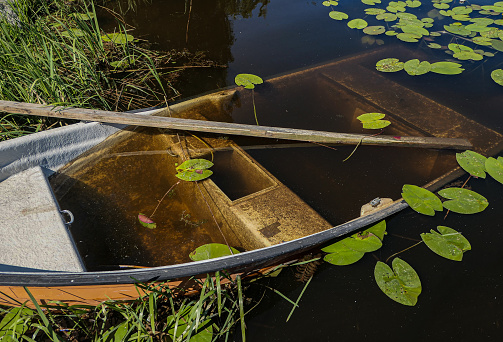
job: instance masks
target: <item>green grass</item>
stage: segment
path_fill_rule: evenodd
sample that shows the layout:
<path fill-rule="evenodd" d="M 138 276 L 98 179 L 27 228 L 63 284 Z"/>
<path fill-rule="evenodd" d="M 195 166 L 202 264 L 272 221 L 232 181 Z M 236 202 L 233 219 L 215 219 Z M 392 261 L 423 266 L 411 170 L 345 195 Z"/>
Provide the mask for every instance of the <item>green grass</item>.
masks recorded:
<path fill-rule="evenodd" d="M 158 66 L 169 61 L 170 56 L 142 48 L 142 42 L 136 39 L 132 39 L 125 42 L 102 40 L 106 33 L 101 30 L 92 4 L 87 7 L 69 7 L 61 1 L 45 2 L 38 2 L 27 0 L 19 0 L 15 11 L 19 17 L 19 25 L 12 25 L 0 18 L 0 99 L 4 100 L 111 110 L 126 110 L 157 105 L 179 94 L 164 79 L 170 75 L 157 72 Z M 0 141 L 46 129 L 55 124 L 60 125 L 61 121 L 38 118 L 34 119 L 21 116 L 3 115 L 0 119 Z M 118 33 L 126 34 L 126 28 L 122 25 L 118 25 Z M 72 13 L 92 13 L 88 16 L 76 15 Z"/>

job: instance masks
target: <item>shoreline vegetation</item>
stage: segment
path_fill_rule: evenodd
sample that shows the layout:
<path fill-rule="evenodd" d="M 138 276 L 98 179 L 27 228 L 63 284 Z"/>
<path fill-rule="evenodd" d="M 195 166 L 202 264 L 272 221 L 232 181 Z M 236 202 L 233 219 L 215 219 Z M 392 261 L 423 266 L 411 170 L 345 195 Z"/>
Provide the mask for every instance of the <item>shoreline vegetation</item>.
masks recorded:
<path fill-rule="evenodd" d="M 10 1 L 12 13 L 0 16 L 0 96 L 2 100 L 106 110 L 123 111 L 160 105 L 174 100 L 181 95 L 173 85 L 183 72 L 184 66 L 220 67 L 200 53 L 193 54 L 187 50 L 163 52 L 151 50 L 149 42 L 133 37 L 132 30 L 117 13 L 109 12 L 117 19 L 116 32 L 104 32 L 100 27 L 93 2 L 77 4 L 62 1 L 28 0 Z M 9 139 L 59 126 L 66 125 L 70 121 L 42 118 L 32 118 L 20 115 L 2 114 L 0 118 L 0 141 Z"/>

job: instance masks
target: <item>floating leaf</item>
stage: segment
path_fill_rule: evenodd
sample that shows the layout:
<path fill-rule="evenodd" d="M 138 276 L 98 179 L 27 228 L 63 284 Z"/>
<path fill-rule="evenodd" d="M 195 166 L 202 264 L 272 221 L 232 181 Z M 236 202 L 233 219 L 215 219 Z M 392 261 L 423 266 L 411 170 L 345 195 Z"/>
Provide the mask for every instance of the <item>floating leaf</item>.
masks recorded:
<path fill-rule="evenodd" d="M 390 125 L 390 121 L 384 120 L 380 120 L 385 117 L 385 114 L 379 113 L 366 113 L 357 117 L 358 121 L 359 119 L 363 125 L 363 128 L 368 129 L 381 129 Z"/>
<path fill-rule="evenodd" d="M 390 36 L 396 36 L 398 33 L 397 32 L 393 30 L 388 30 L 390 31 L 386 31 L 385 34 L 385 35 Z"/>
<path fill-rule="evenodd" d="M 371 252 L 379 249 L 382 245 L 382 240 L 386 232 L 386 223 L 384 220 L 360 233 L 358 233 L 323 248 L 322 251 L 330 253 L 324 257 L 325 261 L 335 265 L 342 266 L 348 265 L 356 262 L 361 259 L 366 252 Z"/>
<path fill-rule="evenodd" d="M 411 13 L 403 12 L 396 14 L 398 18 L 403 19 L 417 19 L 417 16 Z"/>
<path fill-rule="evenodd" d="M 425 61 L 421 62 L 417 59 L 413 59 L 408 61 L 404 63 L 404 68 L 406 72 L 410 75 L 421 75 L 427 73 L 431 70 L 431 66 L 429 62 Z"/>
<path fill-rule="evenodd" d="M 407 0 L 406 3 L 407 6 L 411 8 L 416 8 L 420 6 L 421 6 L 421 2 L 417 0 Z"/>
<path fill-rule="evenodd" d="M 448 45 L 448 48 L 455 53 L 461 52 L 464 51 L 472 52 L 474 50 L 469 47 L 460 44 L 452 43 Z"/>
<path fill-rule="evenodd" d="M 369 15 L 376 15 L 387 12 L 383 9 L 373 8 L 368 8 L 364 10 L 365 13 Z"/>
<path fill-rule="evenodd" d="M 236 85 L 241 86 L 242 86 L 246 89 L 254 89 L 256 85 L 264 83 L 261 77 L 251 74 L 239 74 L 235 76 L 235 81 Z"/>
<path fill-rule="evenodd" d="M 437 37 L 441 36 L 441 33 L 437 32 L 430 32 L 430 36 L 433 37 Z"/>
<path fill-rule="evenodd" d="M 116 44 L 125 44 L 133 41 L 135 39 L 132 35 L 120 33 L 109 33 L 107 34 L 106 34 L 101 37 L 104 42 L 112 42 Z"/>
<path fill-rule="evenodd" d="M 396 72 L 402 70 L 404 66 L 404 63 L 395 58 L 388 58 L 380 60 L 376 64 L 376 68 L 378 71 L 385 72 Z"/>
<path fill-rule="evenodd" d="M 72 13 L 69 15 L 77 19 L 84 20 L 88 20 L 93 19 L 95 18 L 95 14 L 91 12 L 86 12 L 88 13 Z"/>
<path fill-rule="evenodd" d="M 402 189 L 402 194 L 403 199 L 407 202 L 412 209 L 419 213 L 431 216 L 434 216 L 435 211 L 443 211 L 442 203 L 438 197 L 428 190 L 414 185 L 405 184 Z"/>
<path fill-rule="evenodd" d="M 435 73 L 449 75 L 461 74 L 464 69 L 461 68 L 461 64 L 452 62 L 439 62 L 431 64 L 431 71 Z"/>
<path fill-rule="evenodd" d="M 450 25 L 444 25 L 444 29 L 449 32 L 455 34 L 457 34 L 463 36 L 467 36 L 471 34 L 471 31 L 467 30 L 463 25 L 458 25 L 452 24 Z"/>
<path fill-rule="evenodd" d="M 387 22 L 394 21 L 398 18 L 397 17 L 395 14 L 391 13 L 383 13 L 376 16 L 377 21 L 378 20 L 383 20 Z"/>
<path fill-rule="evenodd" d="M 151 219 L 145 215 L 141 213 L 138 215 L 138 219 L 141 225 L 147 228 L 151 229 L 155 229 L 156 227 L 156 223 Z"/>
<path fill-rule="evenodd" d="M 331 1 L 324 1 L 323 0 L 322 5 L 327 7 L 332 6 L 337 6 L 338 4 L 338 2 L 333 0 L 329 0 Z"/>
<path fill-rule="evenodd" d="M 382 2 L 380 1 L 382 0 L 361 0 L 361 2 L 367 5 L 374 5 Z"/>
<path fill-rule="evenodd" d="M 491 72 L 491 77 L 493 80 L 493 81 L 502 86 L 503 86 L 503 69 L 496 69 Z"/>
<path fill-rule="evenodd" d="M 454 52 L 453 57 L 458 59 L 461 60 L 471 60 L 478 61 L 483 59 L 483 56 L 474 52 L 462 51 L 461 52 L 455 53 Z"/>
<path fill-rule="evenodd" d="M 452 8 L 452 11 L 457 14 L 461 15 L 465 15 L 471 13 L 473 11 L 470 7 L 464 6 L 459 6 Z"/>
<path fill-rule="evenodd" d="M 493 40 L 491 44 L 492 48 L 493 48 L 499 51 L 503 52 L 503 41 L 499 40 Z"/>
<path fill-rule="evenodd" d="M 443 226 L 438 226 L 437 228 L 440 233 L 433 230 L 429 233 L 424 233 L 420 235 L 424 243 L 435 253 L 450 260 L 461 261 L 464 252 L 471 250 L 471 246 L 469 242 L 462 234 L 451 228 Z"/>
<path fill-rule="evenodd" d="M 393 270 L 385 263 L 378 261 L 375 267 L 374 273 L 375 279 L 380 289 L 390 298 L 399 303 L 404 305 L 413 306 L 417 303 L 417 299 L 422 290 L 420 279 L 414 269 L 407 263 L 399 258 L 395 258 L 392 263 Z"/>
<path fill-rule="evenodd" d="M 365 34 L 372 35 L 378 35 L 384 33 L 386 30 L 384 26 L 367 26 L 367 27 L 363 29 L 363 31 Z"/>
<path fill-rule="evenodd" d="M 467 29 L 473 32 L 486 32 L 491 30 L 492 28 L 475 23 L 474 24 L 470 24 L 464 27 Z"/>
<path fill-rule="evenodd" d="M 443 202 L 443 206 L 447 209 L 457 213 L 466 214 L 473 214 L 478 213 L 482 211 L 488 206 L 488 202 L 486 198 L 479 194 L 473 191 L 467 189 L 461 188 L 447 188 L 441 190 L 438 192 L 441 196 L 451 200 Z"/>
<path fill-rule="evenodd" d="M 456 154 L 456 159 L 459 165 L 468 173 L 473 176 L 481 178 L 485 178 L 486 176 L 485 170 L 485 165 L 487 158 L 476 152 L 470 150 L 464 151 L 466 152 Z"/>
<path fill-rule="evenodd" d="M 498 157 L 498 159 L 493 158 L 491 157 L 486 160 L 485 166 L 487 171 L 494 179 L 503 184 L 503 157 Z"/>
<path fill-rule="evenodd" d="M 486 46 L 491 46 L 492 44 L 492 39 L 484 37 L 475 37 L 471 40 L 476 44 Z"/>
<path fill-rule="evenodd" d="M 335 20 L 339 20 L 348 19 L 349 16 L 345 13 L 336 11 L 331 11 L 329 14 L 330 17 Z"/>
<path fill-rule="evenodd" d="M 442 3 L 434 3 L 433 6 L 434 7 L 438 9 L 448 9 L 450 6 L 448 4 Z"/>
<path fill-rule="evenodd" d="M 429 31 L 422 27 L 417 26 L 413 25 L 402 26 L 401 28 L 404 33 L 407 33 L 417 35 L 420 37 L 425 35 L 427 36 L 429 35 Z"/>
<path fill-rule="evenodd" d="M 461 21 L 469 21 L 470 19 L 471 18 L 467 15 L 463 14 L 454 14 L 451 16 L 454 20 Z"/>
<path fill-rule="evenodd" d="M 362 29 L 368 26 L 368 24 L 365 20 L 361 19 L 353 19 L 347 23 L 347 26 L 353 29 L 355 28 L 358 29 Z"/>
<path fill-rule="evenodd" d="M 418 38 L 419 39 L 422 37 L 419 35 L 408 33 L 400 33 L 396 35 L 397 38 L 405 42 L 418 42 Z"/>
<path fill-rule="evenodd" d="M 185 181 L 197 181 L 205 179 L 213 174 L 212 170 L 207 170 L 212 167 L 213 163 L 207 160 L 203 159 L 191 159 L 184 162 L 176 168 L 177 172 L 176 177 Z"/>
<path fill-rule="evenodd" d="M 207 244 L 197 247 L 195 250 L 191 252 L 189 256 L 191 260 L 196 261 L 211 259 L 234 254 L 239 254 L 239 251 L 232 247 L 230 247 L 224 244 L 215 243 L 211 243 Z"/>
<path fill-rule="evenodd" d="M 435 49 L 440 49 L 443 47 L 439 44 L 435 43 L 431 43 L 427 45 L 429 47 Z"/>

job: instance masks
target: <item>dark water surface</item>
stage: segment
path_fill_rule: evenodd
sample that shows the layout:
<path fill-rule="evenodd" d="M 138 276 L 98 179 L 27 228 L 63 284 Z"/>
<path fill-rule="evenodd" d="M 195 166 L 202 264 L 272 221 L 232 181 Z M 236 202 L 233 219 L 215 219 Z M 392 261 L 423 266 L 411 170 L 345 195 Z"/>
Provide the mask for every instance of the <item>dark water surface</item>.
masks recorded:
<path fill-rule="evenodd" d="M 490 204 L 483 213 L 466 216 L 451 213 L 444 222 L 442 213 L 433 218 L 419 215 L 409 209 L 387 220 L 389 233 L 382 248 L 353 265 L 341 267 L 322 264 L 289 322 L 285 322 L 292 306 L 276 294 L 266 291 L 260 303 L 246 318 L 248 341 L 375 341 L 474 340 L 495 341 L 503 338 L 503 213 L 503 185 L 489 179 L 471 179 L 469 186 L 486 197 Z M 137 11 L 126 14 L 126 21 L 137 28 L 131 33 L 154 43 L 161 50 L 188 48 L 191 52 L 202 51 L 227 68 L 190 70 L 180 90 L 184 98 L 232 85 L 237 73 L 252 73 L 267 78 L 293 70 L 390 46 L 406 46 L 408 54 L 417 52 L 421 60 L 438 61 L 452 58 L 442 51 L 429 49 L 426 42 L 407 43 L 382 35 L 373 37 L 382 40 L 383 45 L 362 43 L 363 32 L 346 27 L 347 21 L 336 21 L 327 16 L 331 9 L 323 6 L 321 1 L 288 1 L 284 0 L 258 1 L 218 0 L 166 1 L 154 0 L 138 6 Z M 341 148 L 334 152 L 324 149 L 261 150 L 249 153 L 333 224 L 354 216 L 360 205 L 377 196 L 400 197 L 401 183 L 406 182 L 419 185 L 428 180 L 417 175 L 426 166 L 416 159 L 426 152 L 415 152 L 413 160 L 407 160 L 408 152 L 362 146 L 349 161 L 355 169 L 345 172 L 341 160 L 351 152 L 351 148 Z M 502 66 L 500 52 L 482 62 L 463 62 L 464 73 L 451 76 L 431 74 L 413 77 L 403 71 L 383 76 L 483 124 L 498 132 L 503 132 L 503 88 L 491 80 L 489 72 Z M 472 244 L 472 250 L 466 253 L 462 262 L 449 261 L 434 254 L 423 244 L 399 255 L 417 270 L 422 282 L 423 290 L 415 307 L 402 306 L 387 298 L 378 288 L 372 276 L 376 259 L 382 260 L 414 244 L 421 233 L 434 229 L 438 225 L 445 225 L 462 232 Z M 267 100 L 268 87 L 257 87 L 257 110 L 260 124 L 340 131 L 341 126 L 331 127 L 333 120 L 329 96 L 320 89 L 292 90 L 292 97 L 279 103 Z M 295 301 L 304 284 L 294 281 L 294 269 L 286 269 L 279 277 L 252 284 L 248 292 L 255 302 L 260 300 L 266 285 L 274 287 Z M 342 0 L 333 10 L 346 12 L 351 19 L 364 17 L 363 9 L 369 7 L 357 1 Z M 253 115 L 244 105 L 232 115 L 235 122 L 254 123 Z M 407 10 L 422 19 L 433 6 L 425 0 L 420 8 Z M 353 212 L 338 213 L 338 203 L 354 201 L 360 199 Z M 400 168 L 403 179 L 390 179 L 389 174 Z M 437 38 L 436 42 L 446 46 L 451 38 Z M 401 57 L 402 51 L 392 55 L 393 47 L 388 57 Z M 113 27 L 113 20 L 103 22 L 109 28 Z M 350 184 L 349 188 L 337 188 L 343 183 Z M 377 22 L 373 17 L 367 16 L 368 22 Z M 501 20 L 501 14 L 490 18 Z M 490 1 L 477 1 L 483 6 Z M 438 21 L 447 24 L 453 20 Z M 395 94 L 399 102 L 401 94 Z"/>

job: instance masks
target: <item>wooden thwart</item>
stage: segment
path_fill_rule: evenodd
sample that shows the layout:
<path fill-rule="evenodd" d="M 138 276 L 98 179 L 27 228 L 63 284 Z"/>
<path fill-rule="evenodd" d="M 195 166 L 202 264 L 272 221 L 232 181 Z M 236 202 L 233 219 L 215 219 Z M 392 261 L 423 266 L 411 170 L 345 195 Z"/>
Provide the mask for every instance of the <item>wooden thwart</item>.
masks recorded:
<path fill-rule="evenodd" d="M 164 117 L 118 112 L 66 107 L 58 107 L 27 103 L 8 101 L 0 101 L 0 111 L 17 114 L 40 116 L 120 124 L 173 129 L 180 130 L 212 133 L 269 138 L 323 143 L 330 144 L 354 144 L 375 145 L 430 148 L 441 149 L 451 149 L 462 150 L 469 149 L 473 146 L 468 140 L 455 138 L 419 137 L 397 137 L 382 135 L 376 136 L 361 134 L 340 133 L 309 130 L 262 126 L 220 122 Z"/>

